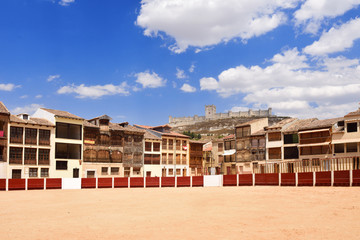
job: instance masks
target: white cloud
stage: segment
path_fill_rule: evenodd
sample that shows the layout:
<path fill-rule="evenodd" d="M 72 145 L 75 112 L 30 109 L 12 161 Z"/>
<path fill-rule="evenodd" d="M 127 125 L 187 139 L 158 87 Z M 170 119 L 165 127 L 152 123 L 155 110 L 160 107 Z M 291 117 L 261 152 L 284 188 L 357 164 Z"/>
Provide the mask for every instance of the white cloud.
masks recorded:
<path fill-rule="evenodd" d="M 20 85 L 8 84 L 0 84 L 0 91 L 11 91 L 15 89 L 16 88 L 21 87 Z"/>
<path fill-rule="evenodd" d="M 360 39 L 360 17 L 355 19 L 351 20 L 344 24 L 338 27 L 331 28 L 328 32 L 324 32 L 321 36 L 319 40 L 308 46 L 304 48 L 303 52 L 313 55 L 324 55 L 332 53 L 341 52 L 352 47 L 355 40 Z"/>
<path fill-rule="evenodd" d="M 196 92 L 196 88 L 186 83 L 180 88 L 183 92 L 191 93 Z"/>
<path fill-rule="evenodd" d="M 166 82 L 166 79 L 164 79 L 154 72 L 150 73 L 149 71 L 144 71 L 146 72 L 141 72 L 134 75 L 138 78 L 137 79 L 136 82 L 141 84 L 143 88 L 156 88 L 165 86 Z"/>
<path fill-rule="evenodd" d="M 28 95 L 23 95 L 19 97 L 22 99 L 28 98 Z"/>
<path fill-rule="evenodd" d="M 302 4 L 301 8 L 294 13 L 294 18 L 297 25 L 302 25 L 305 27 L 303 31 L 314 34 L 317 33 L 320 27 L 323 20 L 327 18 L 334 18 L 342 15 L 349 10 L 355 8 L 360 4 L 360 0 L 340 0 L 342 1 L 336 0 L 306 0 L 306 2 Z"/>
<path fill-rule="evenodd" d="M 47 79 L 48 82 L 51 82 L 52 81 L 60 78 L 60 75 L 49 75 Z"/>
<path fill-rule="evenodd" d="M 187 78 L 186 74 L 185 74 L 184 70 L 177 68 L 176 67 L 177 72 L 176 73 L 176 77 L 179 79 L 183 79 Z"/>
<path fill-rule="evenodd" d="M 17 107 L 11 111 L 11 113 L 16 115 L 17 114 L 26 113 L 31 115 L 32 114 L 39 108 L 41 108 L 44 106 L 41 104 L 29 104 L 31 105 L 27 105 L 23 107 Z"/>
<path fill-rule="evenodd" d="M 117 94 L 125 96 L 129 95 L 128 86 L 125 81 L 119 85 L 108 84 L 104 85 L 85 86 L 84 84 L 78 85 L 79 86 L 72 84 L 74 85 L 64 86 L 57 90 L 58 95 L 59 94 L 68 94 L 75 93 L 77 94 L 76 98 L 88 98 L 97 99 L 103 96 L 112 95 L 117 95 Z"/>
<path fill-rule="evenodd" d="M 199 0 L 195 1 L 183 0 L 172 1 L 164 0 L 143 0 L 141 6 L 140 13 L 137 18 L 136 24 L 144 29 L 144 35 L 154 37 L 166 35 L 174 38 L 175 43 L 168 48 L 175 53 L 180 53 L 185 51 L 190 46 L 202 49 L 208 46 L 214 45 L 231 40 L 235 38 L 239 38 L 245 41 L 251 38 L 262 35 L 276 28 L 288 20 L 283 10 L 296 7 L 298 0 L 245 0 L 241 1 L 237 0 Z"/>
<path fill-rule="evenodd" d="M 242 112 L 250 110 L 249 109 L 249 108 L 241 106 L 235 106 L 231 108 L 231 111 L 234 112 L 238 112 L 242 111 Z"/>
<path fill-rule="evenodd" d="M 39 95 L 36 95 L 35 98 L 38 99 L 42 98 L 43 97 L 40 93 Z"/>
<path fill-rule="evenodd" d="M 214 78 L 204 78 L 200 79 L 200 84 L 201 90 L 216 91 L 221 97 L 229 97 L 235 95 L 240 95 L 245 104 L 256 108 L 271 107 L 278 114 L 299 117 L 312 117 L 316 116 L 320 118 L 341 116 L 356 108 L 356 104 L 359 100 L 360 84 L 360 70 L 359 59 L 346 59 L 345 57 L 327 58 L 321 58 L 316 66 L 309 66 L 310 61 L 303 55 L 301 55 L 295 47 L 280 54 L 276 54 L 270 61 L 270 65 L 266 67 L 254 66 L 246 67 L 242 65 L 225 70 L 218 77 L 218 81 Z M 337 111 L 328 112 L 326 111 L 336 109 Z"/>
<path fill-rule="evenodd" d="M 195 65 L 193 64 L 192 64 L 189 69 L 189 72 L 192 73 L 193 73 L 195 69 Z"/>
<path fill-rule="evenodd" d="M 75 2 L 75 0 L 61 0 L 57 3 L 59 3 L 59 5 L 64 6 L 69 6 L 70 4 Z"/>

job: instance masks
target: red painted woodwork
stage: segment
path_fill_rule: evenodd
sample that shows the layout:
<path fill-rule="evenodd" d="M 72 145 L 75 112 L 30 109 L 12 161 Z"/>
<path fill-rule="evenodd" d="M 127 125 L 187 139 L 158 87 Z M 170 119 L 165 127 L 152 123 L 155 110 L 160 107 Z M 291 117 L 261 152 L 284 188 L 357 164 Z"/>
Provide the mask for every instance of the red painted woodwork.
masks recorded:
<path fill-rule="evenodd" d="M 298 173 L 298 186 L 313 186 L 313 172 L 304 172 L 302 173 Z"/>
<path fill-rule="evenodd" d="M 316 179 L 315 186 L 331 186 L 331 171 L 327 171 L 325 172 L 315 172 L 316 176 Z"/>
<path fill-rule="evenodd" d="M 25 179 L 8 179 L 8 190 L 25 190 Z"/>
<path fill-rule="evenodd" d="M 351 170 L 353 171 L 352 174 L 352 186 L 360 186 L 360 170 Z"/>
<path fill-rule="evenodd" d="M 28 180 L 28 185 L 27 189 L 29 190 L 40 189 L 44 189 L 44 179 L 28 179 L 27 182 Z"/>
<path fill-rule="evenodd" d="M 240 174 L 239 177 L 239 186 L 252 186 L 253 184 L 253 175 L 251 174 Z"/>
<path fill-rule="evenodd" d="M 82 178 L 81 181 L 81 188 L 96 188 L 96 178 Z"/>
<path fill-rule="evenodd" d="M 175 187 L 175 177 L 162 177 L 161 180 L 161 187 Z"/>
<path fill-rule="evenodd" d="M 237 175 L 223 175 L 223 186 L 237 186 Z"/>
<path fill-rule="evenodd" d="M 128 188 L 128 177 L 120 177 L 118 178 L 114 178 L 114 188 Z"/>
<path fill-rule="evenodd" d="M 190 187 L 191 183 L 190 180 L 191 182 L 190 176 L 185 176 L 181 177 L 177 177 L 177 187 Z"/>
<path fill-rule="evenodd" d="M 160 185 L 160 178 L 158 177 L 146 177 L 146 187 L 159 187 Z"/>
<path fill-rule="evenodd" d="M 144 178 L 142 177 L 131 177 L 130 180 L 130 186 L 131 188 L 140 187 L 144 187 Z"/>
<path fill-rule="evenodd" d="M 350 186 L 350 171 L 334 171 L 334 181 L 333 186 Z"/>
<path fill-rule="evenodd" d="M 98 178 L 98 188 L 112 188 L 112 178 Z"/>
<path fill-rule="evenodd" d="M 281 186 L 296 186 L 296 178 L 295 173 L 281 173 Z"/>
<path fill-rule="evenodd" d="M 202 187 L 203 185 L 203 176 L 192 176 L 192 187 Z"/>
<path fill-rule="evenodd" d="M 6 190 L 6 179 L 0 179 L 0 191 L 2 191 Z"/>
<path fill-rule="evenodd" d="M 60 178 L 49 178 L 47 179 L 46 180 L 46 189 L 61 189 L 62 187 L 62 179 Z"/>
<path fill-rule="evenodd" d="M 266 173 L 262 174 L 255 174 L 255 185 L 279 185 L 279 174 L 277 173 Z"/>

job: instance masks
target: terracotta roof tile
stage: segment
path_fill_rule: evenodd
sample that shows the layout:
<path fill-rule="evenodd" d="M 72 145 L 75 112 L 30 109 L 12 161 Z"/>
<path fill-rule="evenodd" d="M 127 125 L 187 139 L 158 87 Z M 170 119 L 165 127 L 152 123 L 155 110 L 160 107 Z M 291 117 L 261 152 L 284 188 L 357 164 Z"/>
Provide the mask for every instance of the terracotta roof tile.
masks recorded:
<path fill-rule="evenodd" d="M 265 136 L 266 132 L 265 130 L 259 130 L 259 131 L 252 133 L 251 136 Z"/>
<path fill-rule="evenodd" d="M 346 115 L 345 116 L 345 117 L 358 116 L 360 115 L 360 107 L 358 110 L 351 112 Z"/>
<path fill-rule="evenodd" d="M 227 140 L 235 138 L 235 134 L 230 134 L 232 135 L 229 135 L 223 138 L 225 140 Z"/>
<path fill-rule="evenodd" d="M 6 107 L 3 103 L 3 102 L 0 101 L 0 113 L 10 115 L 10 113 Z"/>
<path fill-rule="evenodd" d="M 336 118 L 320 120 L 316 120 L 305 125 L 299 128 L 299 130 L 310 130 L 314 129 L 329 128 L 333 126 L 333 125 L 339 121 L 341 121 L 345 119 L 342 117 L 339 118 Z"/>
<path fill-rule="evenodd" d="M 316 118 L 311 118 L 309 119 L 298 119 L 298 120 L 294 122 L 283 130 L 284 133 L 289 132 L 287 133 L 292 132 L 298 132 L 299 128 L 304 126 L 314 121 L 319 120 Z"/>
<path fill-rule="evenodd" d="M 67 118 L 75 119 L 84 120 L 84 119 L 80 117 L 65 111 L 51 109 L 41 108 L 41 109 L 53 114 L 56 116 L 60 117 Z"/>
<path fill-rule="evenodd" d="M 84 119 L 84 124 L 83 122 L 84 127 L 99 128 L 101 128 L 96 125 L 89 122 L 85 120 Z"/>
<path fill-rule="evenodd" d="M 144 137 L 146 139 L 161 140 L 161 137 L 160 137 L 156 135 L 150 130 L 146 130 Z"/>
<path fill-rule="evenodd" d="M 25 120 L 21 118 L 14 115 L 10 115 L 10 122 L 26 124 L 30 124 L 35 125 L 46 126 L 53 127 L 56 126 L 49 121 L 45 119 L 41 118 L 30 118 L 29 120 Z"/>
<path fill-rule="evenodd" d="M 237 127 L 241 127 L 250 125 L 257 122 L 258 121 L 265 119 L 263 118 L 258 118 L 260 119 L 256 119 L 240 124 L 235 126 Z"/>

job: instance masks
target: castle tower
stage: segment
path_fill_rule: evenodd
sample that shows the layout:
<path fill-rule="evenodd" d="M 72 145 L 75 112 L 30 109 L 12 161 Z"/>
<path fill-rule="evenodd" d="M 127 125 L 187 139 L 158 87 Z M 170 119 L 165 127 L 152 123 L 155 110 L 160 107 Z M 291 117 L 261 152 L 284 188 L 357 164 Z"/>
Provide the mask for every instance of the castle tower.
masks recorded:
<path fill-rule="evenodd" d="M 216 112 L 216 106 L 214 105 L 205 105 L 205 117 L 206 119 L 210 119 L 215 118 Z"/>

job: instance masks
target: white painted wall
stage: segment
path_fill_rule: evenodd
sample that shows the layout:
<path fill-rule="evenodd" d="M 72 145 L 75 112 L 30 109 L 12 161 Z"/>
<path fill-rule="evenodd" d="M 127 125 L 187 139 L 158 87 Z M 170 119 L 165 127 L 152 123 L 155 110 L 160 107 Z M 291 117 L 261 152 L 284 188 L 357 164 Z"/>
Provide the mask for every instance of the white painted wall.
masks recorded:
<path fill-rule="evenodd" d="M 204 187 L 218 187 L 223 186 L 223 175 L 204 175 Z"/>
<path fill-rule="evenodd" d="M 81 189 L 81 178 L 62 178 L 62 189 Z"/>

